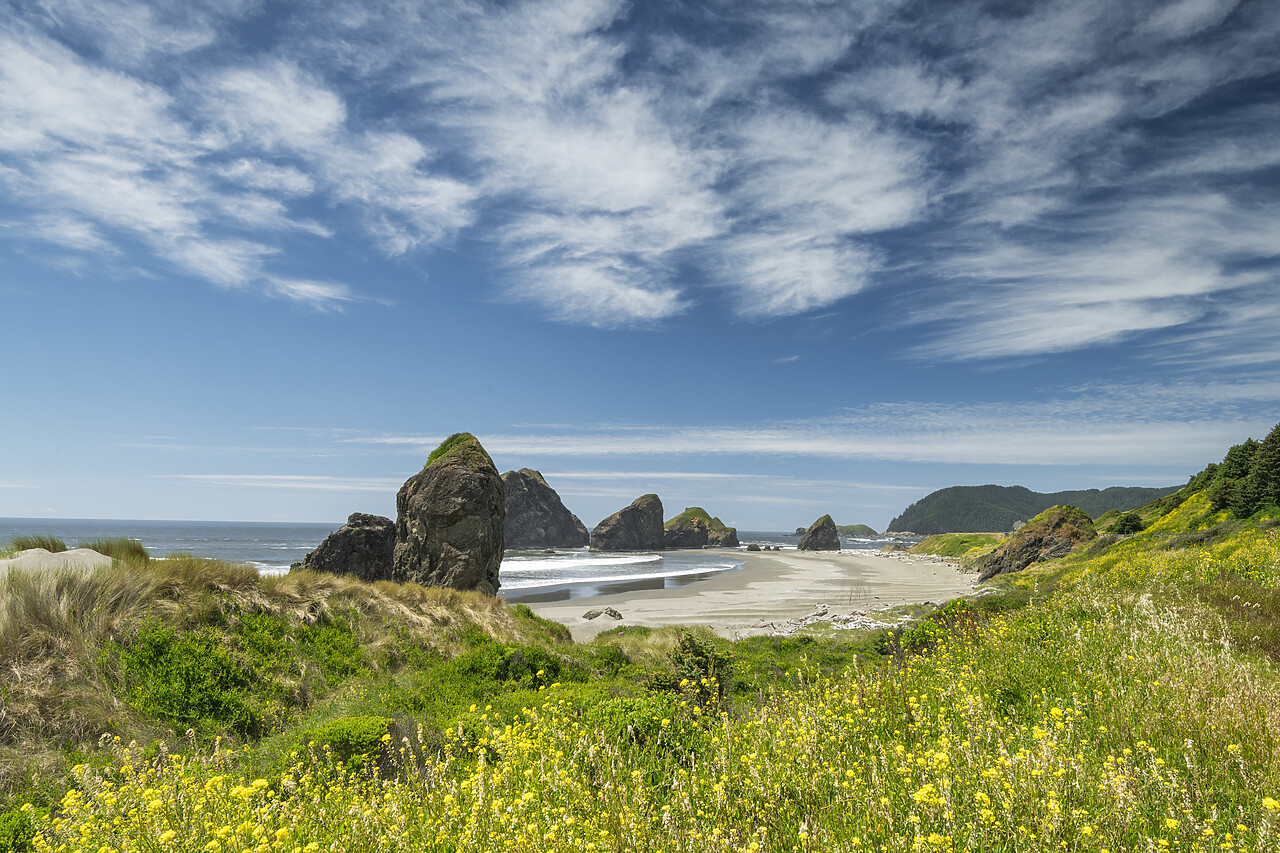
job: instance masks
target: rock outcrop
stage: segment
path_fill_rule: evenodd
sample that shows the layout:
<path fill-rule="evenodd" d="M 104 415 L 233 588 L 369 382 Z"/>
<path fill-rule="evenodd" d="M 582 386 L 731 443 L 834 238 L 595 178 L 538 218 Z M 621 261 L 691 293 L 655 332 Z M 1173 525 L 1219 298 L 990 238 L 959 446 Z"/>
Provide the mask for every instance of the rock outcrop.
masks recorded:
<path fill-rule="evenodd" d="M 702 507 L 691 507 L 666 522 L 663 527 L 663 545 L 667 549 L 714 547 L 738 547 L 739 543 L 736 534 L 736 529 L 726 525 L 718 518 L 710 516 Z"/>
<path fill-rule="evenodd" d="M 994 551 L 977 562 L 980 582 L 1003 573 L 1019 571 L 1035 563 L 1064 556 L 1079 546 L 1094 539 L 1096 534 L 1091 518 L 1081 510 L 1072 506 L 1057 505 L 1045 510 L 1015 532 Z"/>
<path fill-rule="evenodd" d="M 396 540 L 396 525 L 389 518 L 357 512 L 350 515 L 346 524 L 332 533 L 317 547 L 291 568 L 341 575 L 353 575 L 365 581 L 388 580 L 392 578 L 392 566 Z"/>
<path fill-rule="evenodd" d="M 656 550 L 664 548 L 663 510 L 661 502 L 657 495 L 647 494 L 636 499 L 633 503 L 603 520 L 590 533 L 590 546 L 592 550 L 615 551 Z"/>
<path fill-rule="evenodd" d="M 864 524 L 853 524 L 851 525 L 837 525 L 837 531 L 839 535 L 851 537 L 868 538 L 874 538 L 880 535 L 872 528 Z"/>
<path fill-rule="evenodd" d="M 824 515 L 815 521 L 803 534 L 798 545 L 798 550 L 810 550 L 814 551 L 833 550 L 841 550 L 836 526 L 830 515 Z"/>
<path fill-rule="evenodd" d="M 501 475 L 504 488 L 506 513 L 504 525 L 505 547 L 511 549 L 576 548 L 588 545 L 590 536 L 582 522 L 564 506 L 558 494 L 546 482 L 540 472 L 525 467 L 517 471 L 509 471 Z"/>
<path fill-rule="evenodd" d="M 459 433 L 445 440 L 429 457 L 424 470 L 408 479 L 397 494 L 396 542 L 392 573 L 393 580 L 496 594 L 499 587 L 498 572 L 504 548 L 505 495 L 501 477 L 480 442 L 468 433 Z"/>

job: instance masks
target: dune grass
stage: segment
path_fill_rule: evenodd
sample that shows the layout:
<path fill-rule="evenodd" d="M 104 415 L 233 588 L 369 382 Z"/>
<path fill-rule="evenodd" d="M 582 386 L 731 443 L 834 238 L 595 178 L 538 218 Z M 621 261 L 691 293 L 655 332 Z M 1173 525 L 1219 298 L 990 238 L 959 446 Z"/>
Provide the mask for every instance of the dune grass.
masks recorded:
<path fill-rule="evenodd" d="M 14 538 L 2 549 L 0 549 L 0 554 L 11 555 L 30 549 L 43 549 L 53 553 L 59 553 L 68 550 L 66 543 L 60 538 L 49 535 L 23 535 Z"/>
<path fill-rule="evenodd" d="M 123 537 L 115 538 L 104 538 L 78 542 L 76 547 L 89 549 L 117 560 L 129 563 L 145 563 L 149 561 L 150 555 L 144 546 L 137 540 Z"/>

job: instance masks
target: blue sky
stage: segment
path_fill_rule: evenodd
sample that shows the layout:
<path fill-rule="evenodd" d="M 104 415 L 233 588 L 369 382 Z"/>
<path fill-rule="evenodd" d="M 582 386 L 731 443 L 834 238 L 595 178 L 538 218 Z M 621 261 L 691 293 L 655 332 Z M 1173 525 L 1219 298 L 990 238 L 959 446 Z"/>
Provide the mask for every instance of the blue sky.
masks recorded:
<path fill-rule="evenodd" d="M 694 503 L 745 529 L 791 529 L 824 514 L 881 528 L 906 505 L 938 487 L 989 482 L 1058 489 L 1179 483 L 1247 436 L 1261 438 L 1280 418 L 1280 7 L 1268 2 L 674 2 L 144 3 L 116 0 L 7 3 L 0 27 L 0 305 L 5 411 L 0 437 L 0 516 L 339 521 L 355 510 L 394 515 L 394 492 L 442 437 L 463 429 L 479 436 L 501 469 L 537 467 L 589 526 L 644 492 L 658 492 L 671 515 Z"/>

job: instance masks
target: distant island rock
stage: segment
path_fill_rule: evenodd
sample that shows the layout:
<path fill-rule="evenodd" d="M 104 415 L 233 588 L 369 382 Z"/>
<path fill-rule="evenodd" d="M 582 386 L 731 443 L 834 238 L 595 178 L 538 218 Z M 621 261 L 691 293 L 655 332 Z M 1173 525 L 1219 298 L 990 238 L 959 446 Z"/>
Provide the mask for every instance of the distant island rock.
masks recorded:
<path fill-rule="evenodd" d="M 990 554 L 977 561 L 980 582 L 1000 574 L 1019 571 L 1033 564 L 1067 555 L 1077 547 L 1094 539 L 1097 535 L 1091 518 L 1084 511 L 1072 506 L 1057 505 L 1045 510 L 1015 532 Z"/>
<path fill-rule="evenodd" d="M 498 574 L 504 548 L 505 495 L 503 483 L 494 464 L 478 440 L 468 433 L 458 433 L 448 438 L 431 453 L 422 471 L 407 480 L 397 494 L 396 542 L 392 573 L 394 580 L 495 594 L 499 587 Z"/>
<path fill-rule="evenodd" d="M 533 469 L 523 468 L 518 471 L 509 471 L 501 475 L 505 493 L 505 518 L 504 527 L 505 547 L 519 549 L 560 548 L 578 548 L 589 544 L 590 534 L 580 519 L 566 508 L 555 490 L 550 487 L 541 473 Z"/>
<path fill-rule="evenodd" d="M 592 550 L 615 551 L 658 550 L 664 547 L 663 510 L 660 499 L 654 494 L 647 494 L 638 498 L 629 505 L 601 521 L 590 533 L 590 546 Z"/>
<path fill-rule="evenodd" d="M 806 528 L 799 527 L 794 531 L 794 535 L 801 536 L 806 532 Z"/>
<path fill-rule="evenodd" d="M 389 518 L 357 512 L 350 515 L 345 525 L 332 533 L 317 547 L 291 568 L 340 575 L 352 575 L 366 581 L 391 580 L 397 527 Z"/>
<path fill-rule="evenodd" d="M 842 536 L 866 538 L 873 538 L 879 535 L 874 529 L 864 524 L 853 524 L 851 525 L 836 525 L 837 533 Z"/>
<path fill-rule="evenodd" d="M 727 526 L 718 517 L 713 517 L 702 507 L 690 507 L 666 522 L 663 527 L 663 544 L 665 548 L 739 547 L 739 543 L 735 528 Z"/>
<path fill-rule="evenodd" d="M 822 551 L 833 550 L 841 550 L 836 526 L 830 515 L 824 515 L 818 519 L 804 532 L 798 545 L 798 550 Z"/>
<path fill-rule="evenodd" d="M 1135 508 L 1178 491 L 1178 486 L 1163 488 L 1115 487 L 1099 490 L 1066 491 L 1046 494 L 1034 492 L 1022 486 L 983 485 L 979 486 L 955 486 L 935 491 L 909 506 L 889 524 L 886 532 L 914 531 L 918 535 L 967 532 L 1005 532 L 1013 529 L 1018 522 L 1025 521 L 1054 505 L 1070 505 L 1095 518 L 1113 509 L 1123 511 Z"/>

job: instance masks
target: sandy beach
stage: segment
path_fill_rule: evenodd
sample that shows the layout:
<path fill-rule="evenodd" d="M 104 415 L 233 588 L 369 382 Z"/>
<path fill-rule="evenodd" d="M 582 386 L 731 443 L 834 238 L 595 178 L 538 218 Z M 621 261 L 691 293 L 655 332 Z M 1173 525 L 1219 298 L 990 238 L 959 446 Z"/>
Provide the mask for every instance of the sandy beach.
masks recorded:
<path fill-rule="evenodd" d="M 743 569 L 728 571 L 674 589 L 642 590 L 575 598 L 556 602 L 529 602 L 535 613 L 568 626 L 577 640 L 589 640 L 600 632 L 621 624 L 657 627 L 673 625 L 706 625 L 724 637 L 735 638 L 786 631 L 790 621 L 800 620 L 826 606 L 826 618 L 852 625 L 877 623 L 876 613 L 897 605 L 928 602 L 938 603 L 974 592 L 977 575 L 962 572 L 956 565 L 925 557 L 842 552 L 726 552 L 745 562 Z M 583 618 L 584 612 L 612 608 L 623 616 L 621 621 L 604 614 L 590 620 Z"/>

